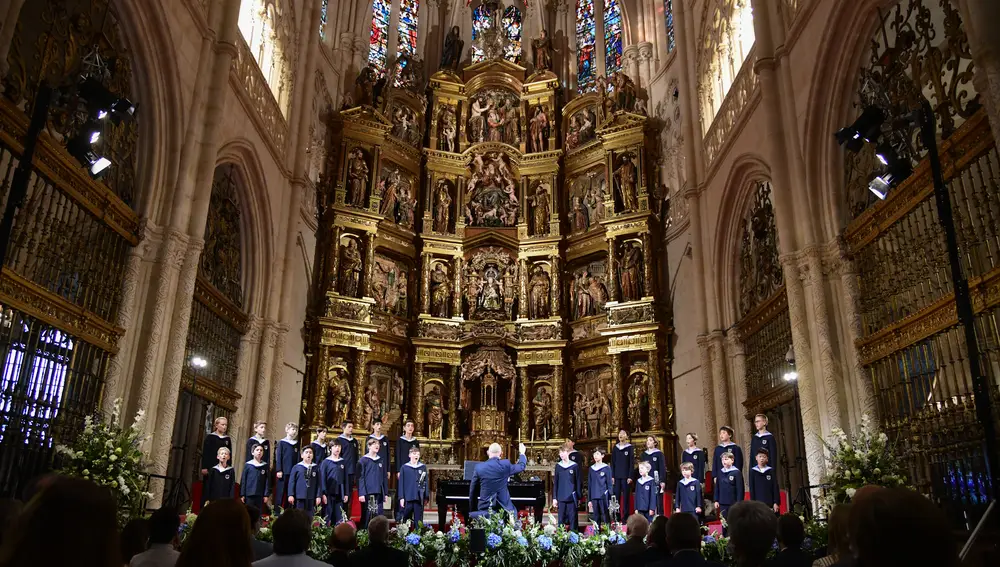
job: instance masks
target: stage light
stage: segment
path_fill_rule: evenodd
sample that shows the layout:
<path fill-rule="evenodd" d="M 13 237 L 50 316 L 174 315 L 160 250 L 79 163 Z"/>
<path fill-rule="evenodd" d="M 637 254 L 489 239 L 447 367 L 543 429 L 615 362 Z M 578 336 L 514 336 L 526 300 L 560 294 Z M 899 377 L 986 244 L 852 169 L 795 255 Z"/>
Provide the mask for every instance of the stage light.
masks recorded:
<path fill-rule="evenodd" d="M 877 146 L 875 156 L 884 167 L 890 165 L 890 161 L 895 158 L 895 153 L 891 146 L 884 143 Z"/>
<path fill-rule="evenodd" d="M 796 380 L 797 380 L 798 376 L 797 372 L 793 370 L 792 371 L 786 372 L 783 377 L 786 382 L 792 382 Z"/>
<path fill-rule="evenodd" d="M 110 160 L 98 154 L 92 147 L 92 140 L 99 139 L 99 133 L 85 128 L 67 142 L 66 146 L 68 153 L 78 160 L 83 167 L 86 167 L 92 176 L 96 177 L 106 170 L 111 164 Z"/>
<path fill-rule="evenodd" d="M 79 96 L 85 100 L 93 115 L 100 120 L 110 117 L 116 124 L 135 115 L 135 105 L 126 98 L 114 94 L 96 79 L 88 77 L 79 85 Z"/>
<path fill-rule="evenodd" d="M 882 162 L 886 167 L 886 171 L 872 179 L 869 184 L 869 190 L 880 199 L 884 200 L 891 189 L 908 177 L 912 172 L 912 167 L 908 160 L 899 157 L 890 149 L 879 148 L 877 155 Z"/>
<path fill-rule="evenodd" d="M 868 106 L 852 125 L 839 130 L 834 134 L 837 142 L 853 152 L 859 151 L 863 146 L 863 142 L 871 142 L 878 139 L 886 115 L 876 106 Z"/>
<path fill-rule="evenodd" d="M 99 156 L 90 167 L 89 169 L 92 176 L 97 177 L 102 174 L 102 172 L 108 168 L 111 164 L 110 160 L 102 156 Z"/>
<path fill-rule="evenodd" d="M 197 368 L 206 368 L 208 364 L 207 360 L 200 356 L 196 355 L 191 358 L 191 365 Z"/>

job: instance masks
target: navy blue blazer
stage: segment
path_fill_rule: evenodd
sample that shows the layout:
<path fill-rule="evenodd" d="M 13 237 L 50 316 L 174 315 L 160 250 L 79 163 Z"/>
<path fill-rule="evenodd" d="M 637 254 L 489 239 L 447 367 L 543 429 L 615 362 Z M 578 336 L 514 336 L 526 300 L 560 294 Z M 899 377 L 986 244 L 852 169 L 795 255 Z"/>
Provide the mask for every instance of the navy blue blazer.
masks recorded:
<path fill-rule="evenodd" d="M 286 439 L 278 440 L 276 449 L 275 464 L 275 471 L 283 473 L 283 475 L 289 475 L 294 467 L 300 460 L 300 455 L 298 449 L 298 441 L 290 442 Z"/>
<path fill-rule="evenodd" d="M 696 448 L 693 452 L 686 448 L 681 452 L 681 463 L 690 462 L 694 468 L 693 477 L 700 482 L 704 482 L 707 462 L 707 451 L 701 448 Z"/>
<path fill-rule="evenodd" d="M 204 487 L 205 500 L 209 501 L 227 498 L 233 498 L 235 495 L 235 471 L 232 466 L 221 469 L 219 464 L 214 467 L 210 468 L 207 477 Z"/>
<path fill-rule="evenodd" d="M 353 437 L 349 439 L 342 435 L 335 440 L 341 445 L 341 457 L 345 462 L 345 468 L 349 476 L 357 475 L 359 471 L 359 444 L 356 438 Z"/>
<path fill-rule="evenodd" d="M 733 466 L 741 471 L 743 470 L 744 458 L 741 447 L 737 444 L 732 442 L 727 445 L 717 445 L 714 450 L 712 467 L 713 479 L 723 467 L 721 460 L 722 455 L 726 452 L 731 452 L 734 456 L 734 462 Z"/>
<path fill-rule="evenodd" d="M 419 447 L 419 442 L 416 437 L 409 440 L 406 439 L 401 436 L 396 440 L 395 459 L 395 466 L 394 468 L 397 473 L 401 472 L 402 468 L 409 460 L 409 450 L 415 446 Z"/>
<path fill-rule="evenodd" d="M 664 453 L 660 449 L 647 450 L 640 454 L 640 461 L 644 460 L 650 463 L 651 467 L 649 475 L 655 479 L 660 483 L 665 483 L 667 479 L 666 462 Z"/>
<path fill-rule="evenodd" d="M 750 459 L 755 462 L 758 450 L 763 449 L 768 450 L 768 465 L 772 467 L 777 467 L 780 463 L 778 448 L 776 440 L 774 436 L 770 431 L 762 435 L 758 432 L 751 438 L 750 455 Z"/>
<path fill-rule="evenodd" d="M 678 482 L 674 499 L 675 501 L 675 509 L 679 508 L 682 512 L 695 513 L 697 508 L 702 507 L 702 492 L 700 483 L 693 477 L 686 482 L 683 478 Z"/>
<path fill-rule="evenodd" d="M 245 458 L 249 461 L 253 459 L 252 451 L 253 445 L 261 445 L 263 449 L 262 461 L 265 463 L 270 464 L 271 450 L 271 445 L 269 440 L 265 438 L 263 439 L 255 437 L 252 437 L 248 439 L 247 438 Z"/>
<path fill-rule="evenodd" d="M 366 439 L 366 453 L 367 451 L 367 439 L 377 439 L 380 444 L 378 455 L 379 455 L 383 463 L 387 464 L 391 463 L 390 456 L 390 441 L 387 436 L 383 435 L 379 438 L 374 437 L 374 435 L 369 435 Z M 408 455 L 405 460 L 408 461 Z"/>
<path fill-rule="evenodd" d="M 612 489 L 611 478 L 611 467 L 602 462 L 598 466 L 597 462 L 589 467 L 588 480 L 588 488 L 589 500 L 608 500 Z"/>
<path fill-rule="evenodd" d="M 635 465 L 634 458 L 635 450 L 632 445 L 628 443 L 620 447 L 617 443 L 613 448 L 611 454 L 611 473 L 613 478 L 618 479 L 625 479 L 632 478 Z"/>
<path fill-rule="evenodd" d="M 220 448 L 225 447 L 230 450 L 230 463 L 233 459 L 232 448 L 232 443 L 230 437 L 226 435 L 219 436 L 217 433 L 213 432 L 207 435 L 203 443 L 203 447 L 201 463 L 201 468 L 206 470 L 212 468 L 218 464 L 218 459 L 217 455 Z"/>
<path fill-rule="evenodd" d="M 749 472 L 749 488 L 751 500 L 763 502 L 769 506 L 780 503 L 780 497 L 777 479 L 776 470 L 769 466 L 762 469 L 755 467 L 751 468 Z"/>
<path fill-rule="evenodd" d="M 556 463 L 554 472 L 553 483 L 553 492 L 554 498 L 560 502 L 571 502 L 579 500 L 582 492 L 580 468 L 577 463 L 570 461 L 568 465 L 565 465 L 561 462 Z"/>
<path fill-rule="evenodd" d="M 313 462 L 318 464 L 323 462 L 327 455 L 327 445 L 328 441 L 325 441 L 322 443 L 315 441 L 310 443 L 309 447 L 313 449 L 314 456 L 313 457 Z"/>
<path fill-rule="evenodd" d="M 728 469 L 723 469 L 717 472 L 714 481 L 714 501 L 722 505 L 731 505 L 743 500 L 745 495 L 744 479 L 741 471 L 735 467 Z"/>
<path fill-rule="evenodd" d="M 510 498 L 508 487 L 508 481 L 510 477 L 525 470 L 526 466 L 526 455 L 520 455 L 516 464 L 512 464 L 509 460 L 495 457 L 476 465 L 470 487 L 470 500 L 475 495 L 475 491 L 478 485 L 479 490 L 478 511 L 488 511 L 494 503 L 511 512 L 515 512 L 516 510 Z"/>
<path fill-rule="evenodd" d="M 659 492 L 658 487 L 652 477 L 648 477 L 644 482 L 641 478 L 636 481 L 636 485 L 634 501 L 635 510 L 644 513 L 649 510 L 657 510 L 656 502 Z"/>
<path fill-rule="evenodd" d="M 240 485 L 240 493 L 241 497 L 263 497 L 269 495 L 270 491 L 270 482 L 269 466 L 265 461 L 258 464 L 251 460 L 246 463 L 242 473 Z"/>
<path fill-rule="evenodd" d="M 323 494 L 333 497 L 342 497 L 349 494 L 349 488 L 347 485 L 347 473 L 344 459 L 340 458 L 335 459 L 328 457 L 321 462 L 320 467 L 320 474 L 321 490 Z"/>
<path fill-rule="evenodd" d="M 297 500 L 306 500 L 318 498 L 319 494 L 320 483 L 319 476 L 319 466 L 314 463 L 307 465 L 302 461 L 293 467 L 289 481 L 287 496 L 292 496 Z"/>
<path fill-rule="evenodd" d="M 380 458 L 373 459 L 367 454 L 359 460 L 358 495 L 365 496 L 372 494 L 380 494 L 384 495 L 388 493 L 387 485 L 386 466 L 389 464 Z"/>
<path fill-rule="evenodd" d="M 398 497 L 406 501 L 415 501 L 422 502 L 427 499 L 427 486 L 429 480 L 426 467 L 422 462 L 415 466 L 408 463 L 401 467 L 398 490 Z M 423 479 L 421 482 L 421 475 L 423 472 Z"/>

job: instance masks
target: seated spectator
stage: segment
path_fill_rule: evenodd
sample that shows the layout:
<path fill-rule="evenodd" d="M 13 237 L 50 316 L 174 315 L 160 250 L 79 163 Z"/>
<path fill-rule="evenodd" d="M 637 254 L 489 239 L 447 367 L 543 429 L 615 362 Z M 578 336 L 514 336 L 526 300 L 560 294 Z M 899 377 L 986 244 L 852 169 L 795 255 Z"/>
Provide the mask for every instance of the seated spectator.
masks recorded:
<path fill-rule="evenodd" d="M 289 509 L 281 514 L 272 524 L 273 548 L 273 554 L 252 564 L 256 567 L 325 567 L 326 564 L 307 556 L 306 552 L 309 548 L 311 537 L 311 516 L 302 509 Z M 372 564 L 365 567 L 374 567 Z"/>
<path fill-rule="evenodd" d="M 251 547 L 253 554 L 253 560 L 256 561 L 270 556 L 273 552 L 273 548 L 271 543 L 261 540 L 257 538 L 259 531 L 259 522 L 261 515 L 260 510 L 249 504 L 246 507 L 250 522 L 251 536 Z"/>
<path fill-rule="evenodd" d="M 728 514 L 728 530 L 734 556 L 738 567 L 759 567 L 764 565 L 769 552 L 775 539 L 777 528 L 777 520 L 771 507 L 763 503 L 755 501 L 741 501 L 731 507 Z"/>
<path fill-rule="evenodd" d="M 180 519 L 176 511 L 170 507 L 164 506 L 153 513 L 149 520 L 149 546 L 147 550 L 134 556 L 129 563 L 130 567 L 174 567 L 180 554 L 176 549 Z"/>
<path fill-rule="evenodd" d="M 249 520 L 244 504 L 236 499 L 221 499 L 204 508 L 198 517 L 185 541 L 176 565 L 178 567 L 248 567 L 252 562 Z"/>
<path fill-rule="evenodd" d="M 667 561 L 656 564 L 656 567 L 724 567 L 719 563 L 708 561 L 701 555 L 701 546 L 702 540 L 700 523 L 696 516 L 689 514 L 682 513 L 672 515 L 667 524 L 665 534 L 666 543 L 671 551 L 671 558 Z"/>
<path fill-rule="evenodd" d="M 670 558 L 670 554 L 666 539 L 666 531 L 668 520 L 667 516 L 658 515 L 654 519 L 650 526 L 649 532 L 646 538 L 647 547 L 641 558 L 641 563 L 647 565 L 664 561 Z"/>
<path fill-rule="evenodd" d="M 777 527 L 777 540 L 779 547 L 779 553 L 767 563 L 769 567 L 810 567 L 814 558 L 801 549 L 805 537 L 804 524 L 796 514 L 784 514 L 778 518 Z"/>
<path fill-rule="evenodd" d="M 350 554 L 356 547 L 356 531 L 353 525 L 347 522 L 343 522 L 335 527 L 331 535 L 329 543 L 331 552 L 327 560 L 327 563 L 336 567 L 350 567 Z"/>
<path fill-rule="evenodd" d="M 912 490 L 901 488 L 883 488 L 859 500 L 855 499 L 851 506 L 849 526 L 851 547 L 857 567 L 954 567 L 958 565 L 956 541 L 951 532 L 951 526 L 941 510 L 927 498 Z M 891 545 L 891 542 L 907 542 L 903 545 Z"/>
<path fill-rule="evenodd" d="M 0 554 L 0 567 L 122 567 L 116 503 L 110 491 L 88 480 L 52 475 L 45 478 L 44 483 L 39 483 L 37 493 L 25 507 L 9 535 L 5 535 Z"/>
<path fill-rule="evenodd" d="M 638 563 L 646 548 L 644 539 L 649 529 L 649 523 L 641 513 L 633 513 L 626 521 L 627 542 L 609 547 L 603 562 L 604 567 L 624 567 Z"/>
<path fill-rule="evenodd" d="M 848 526 L 851 504 L 838 504 L 832 509 L 828 518 L 828 540 L 826 553 L 827 555 L 813 562 L 813 567 L 828 567 L 850 558 L 850 543 Z"/>
<path fill-rule="evenodd" d="M 120 536 L 121 556 L 123 561 L 123 565 L 129 565 L 132 558 L 147 549 L 149 538 L 149 528 L 148 521 L 144 518 L 133 518 L 122 528 Z"/>
<path fill-rule="evenodd" d="M 377 516 L 368 523 L 369 543 L 367 547 L 351 554 L 351 565 L 355 567 L 372 567 L 376 566 L 383 567 L 407 567 L 409 563 L 409 558 L 406 552 L 389 547 L 387 543 L 389 532 L 389 520 L 383 516 Z"/>

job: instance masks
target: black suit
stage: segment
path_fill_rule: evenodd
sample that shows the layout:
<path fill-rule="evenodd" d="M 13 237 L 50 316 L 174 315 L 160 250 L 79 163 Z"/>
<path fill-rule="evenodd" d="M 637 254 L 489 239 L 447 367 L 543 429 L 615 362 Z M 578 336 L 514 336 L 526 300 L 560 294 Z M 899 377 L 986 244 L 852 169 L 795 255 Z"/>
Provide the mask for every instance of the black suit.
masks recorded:
<path fill-rule="evenodd" d="M 767 567 L 811 567 L 813 561 L 813 557 L 800 549 L 786 548 L 778 553 L 776 556 L 767 562 Z"/>
<path fill-rule="evenodd" d="M 408 567 L 409 563 L 409 558 L 406 552 L 389 547 L 383 544 L 372 543 L 367 547 L 353 553 L 350 557 L 352 567 L 371 567 L 375 566 L 384 567 Z"/>
<path fill-rule="evenodd" d="M 629 537 L 625 543 L 613 546 L 609 548 L 603 563 L 603 567 L 628 567 L 641 564 L 640 558 L 645 553 L 646 547 L 642 537 Z"/>
<path fill-rule="evenodd" d="M 672 555 L 666 550 L 652 545 L 647 547 L 639 559 L 636 565 L 643 565 L 647 566 L 663 562 L 669 559 Z"/>
<path fill-rule="evenodd" d="M 351 567 L 351 554 L 347 551 L 338 549 L 334 549 L 326 559 L 326 563 L 327 563 L 335 567 Z"/>
<path fill-rule="evenodd" d="M 666 561 L 652 564 L 652 567 L 725 567 L 720 563 L 706 560 L 698 550 L 681 550 L 674 553 L 670 559 Z"/>

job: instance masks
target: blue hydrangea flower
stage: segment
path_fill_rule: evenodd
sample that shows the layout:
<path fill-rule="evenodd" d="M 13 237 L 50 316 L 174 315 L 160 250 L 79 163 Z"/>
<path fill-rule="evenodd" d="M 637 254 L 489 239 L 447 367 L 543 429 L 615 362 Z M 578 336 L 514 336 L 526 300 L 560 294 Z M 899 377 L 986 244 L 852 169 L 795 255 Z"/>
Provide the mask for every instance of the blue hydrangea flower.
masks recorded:
<path fill-rule="evenodd" d="M 772 544 L 772 549 L 774 550 L 778 550 L 779 548 L 777 540 L 775 539 Z"/>
<path fill-rule="evenodd" d="M 550 550 L 552 546 L 552 539 L 549 537 L 545 535 L 538 537 L 537 542 L 542 549 L 546 551 Z"/>
<path fill-rule="evenodd" d="M 703 539 L 704 542 L 708 544 L 712 544 L 716 543 L 716 539 L 711 535 L 706 535 Z"/>
<path fill-rule="evenodd" d="M 502 541 L 501 535 L 494 534 L 490 534 L 487 539 L 487 545 L 490 549 L 494 549 L 500 545 Z"/>
<path fill-rule="evenodd" d="M 611 543 L 620 544 L 625 543 L 625 538 L 619 533 L 615 533 L 610 536 L 609 540 Z"/>
<path fill-rule="evenodd" d="M 806 537 L 803 541 L 801 548 L 808 551 L 813 549 L 813 542 L 812 538 Z"/>
<path fill-rule="evenodd" d="M 528 542 L 527 541 L 523 536 L 517 536 L 516 542 L 522 547 L 527 547 Z"/>
<path fill-rule="evenodd" d="M 457 530 L 453 530 L 449 532 L 448 538 L 451 543 L 456 543 L 459 541 L 461 533 Z"/>
<path fill-rule="evenodd" d="M 579 536 L 576 532 L 570 532 L 569 536 L 569 540 L 571 544 L 578 544 L 580 539 Z"/>
<path fill-rule="evenodd" d="M 416 546 L 420 543 L 421 538 L 418 534 L 414 533 L 410 533 L 410 534 L 406 536 L 405 540 L 408 544 Z"/>

